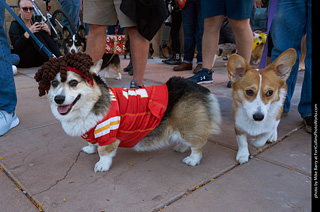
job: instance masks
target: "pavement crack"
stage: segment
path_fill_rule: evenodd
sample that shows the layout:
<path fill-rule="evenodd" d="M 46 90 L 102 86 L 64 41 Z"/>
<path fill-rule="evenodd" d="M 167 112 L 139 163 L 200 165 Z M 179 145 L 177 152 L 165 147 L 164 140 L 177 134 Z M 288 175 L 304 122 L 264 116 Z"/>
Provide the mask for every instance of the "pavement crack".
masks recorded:
<path fill-rule="evenodd" d="M 75 160 L 70 166 L 68 170 L 66 172 L 64 176 L 60 179 L 56 180 L 56 182 L 48 187 L 48 188 L 42 191 L 38 192 L 32 195 L 34 196 L 42 193 L 47 191 L 51 189 L 55 186 L 60 182 L 64 180 L 65 180 L 72 168 L 77 162 L 80 156 L 81 152 L 80 150 Z"/>

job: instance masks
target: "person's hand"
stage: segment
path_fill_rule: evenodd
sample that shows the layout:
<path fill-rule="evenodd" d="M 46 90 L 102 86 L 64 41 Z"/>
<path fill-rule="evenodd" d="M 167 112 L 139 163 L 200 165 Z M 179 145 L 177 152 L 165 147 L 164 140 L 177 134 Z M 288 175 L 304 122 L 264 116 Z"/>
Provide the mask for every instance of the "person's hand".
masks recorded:
<path fill-rule="evenodd" d="M 39 32 L 41 29 L 41 24 L 38 22 L 35 23 L 29 27 L 29 29 L 33 34 Z M 24 34 L 24 36 L 28 39 L 30 36 L 28 32 L 26 31 Z"/>
<path fill-rule="evenodd" d="M 35 22 L 29 29 L 33 34 L 40 31 L 41 29 L 41 23 L 37 22 Z"/>
<path fill-rule="evenodd" d="M 51 32 L 47 24 L 43 22 L 39 23 L 41 24 L 41 30 L 42 30 L 46 31 L 50 36 L 51 34 Z"/>
<path fill-rule="evenodd" d="M 256 8 L 262 9 L 261 8 L 263 5 L 262 0 L 254 0 L 254 2 L 253 6 Z"/>

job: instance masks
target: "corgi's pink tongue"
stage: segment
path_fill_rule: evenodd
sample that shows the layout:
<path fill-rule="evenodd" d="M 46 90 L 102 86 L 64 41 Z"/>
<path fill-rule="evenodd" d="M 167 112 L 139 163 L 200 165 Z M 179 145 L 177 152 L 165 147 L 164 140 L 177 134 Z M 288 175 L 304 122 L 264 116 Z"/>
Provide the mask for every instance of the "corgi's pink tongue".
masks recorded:
<path fill-rule="evenodd" d="M 60 114 L 64 114 L 67 113 L 72 106 L 72 104 L 68 105 L 60 106 L 59 105 L 57 109 Z"/>

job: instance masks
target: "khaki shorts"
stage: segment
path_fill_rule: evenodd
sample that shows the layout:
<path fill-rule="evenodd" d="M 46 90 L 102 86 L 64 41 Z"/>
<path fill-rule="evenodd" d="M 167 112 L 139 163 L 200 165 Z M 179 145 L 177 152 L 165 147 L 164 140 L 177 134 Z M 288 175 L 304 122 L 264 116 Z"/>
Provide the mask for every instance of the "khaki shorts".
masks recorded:
<path fill-rule="evenodd" d="M 116 25 L 118 19 L 121 27 L 127 27 L 136 26 L 136 25 L 135 21 L 134 21 L 125 15 L 120 9 L 120 5 L 122 1 L 123 0 L 83 0 L 83 18 L 85 23 L 99 25 Z"/>

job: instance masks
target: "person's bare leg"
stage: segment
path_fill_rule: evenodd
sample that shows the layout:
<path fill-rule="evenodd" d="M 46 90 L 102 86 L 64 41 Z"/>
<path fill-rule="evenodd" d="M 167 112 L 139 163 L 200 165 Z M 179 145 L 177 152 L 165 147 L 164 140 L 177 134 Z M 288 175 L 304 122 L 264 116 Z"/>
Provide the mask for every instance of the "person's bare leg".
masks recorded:
<path fill-rule="evenodd" d="M 214 56 L 217 50 L 218 46 L 221 23 L 222 25 L 224 18 L 224 16 L 220 15 L 222 16 L 216 16 L 204 19 L 204 30 L 202 42 L 202 47 L 203 63 L 202 68 L 205 68 L 211 70 L 212 68 Z"/>
<path fill-rule="evenodd" d="M 241 56 L 249 63 L 250 63 L 251 53 L 252 53 L 253 41 L 253 34 L 250 26 L 249 19 L 244 19 L 240 20 L 232 19 L 228 18 L 232 29 L 235 36 L 237 52 Z"/>
<path fill-rule="evenodd" d="M 90 55 L 94 63 L 95 62 L 103 57 L 104 52 L 105 54 L 106 38 L 106 31 L 108 26 L 104 25 L 97 25 L 89 24 L 89 30 L 87 42 L 86 53 Z"/>
<path fill-rule="evenodd" d="M 132 60 L 133 70 L 133 80 L 137 81 L 138 86 L 143 86 L 143 79 L 147 61 L 149 48 L 149 41 L 142 36 L 138 31 L 137 27 L 127 27 L 130 39 L 130 47 Z"/>

